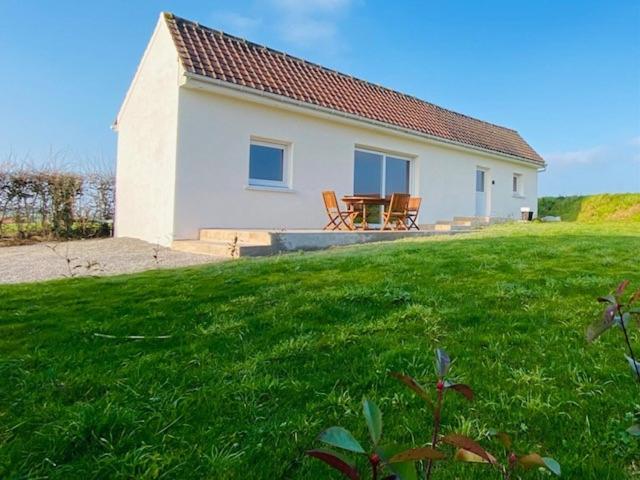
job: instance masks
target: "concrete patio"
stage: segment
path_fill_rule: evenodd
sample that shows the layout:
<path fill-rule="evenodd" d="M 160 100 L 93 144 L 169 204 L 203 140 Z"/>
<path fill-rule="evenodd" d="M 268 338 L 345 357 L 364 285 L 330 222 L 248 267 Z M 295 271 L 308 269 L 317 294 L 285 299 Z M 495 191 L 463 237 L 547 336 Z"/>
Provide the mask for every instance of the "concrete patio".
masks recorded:
<path fill-rule="evenodd" d="M 396 240 L 406 238 L 417 238 L 438 235 L 453 235 L 472 231 L 482 223 L 477 218 L 457 217 L 452 221 L 441 221 L 431 225 L 420 225 L 421 230 L 401 231 L 360 230 L 350 231 L 343 230 L 333 231 L 302 229 L 283 230 L 269 229 L 219 229 L 205 228 L 200 230 L 198 239 L 173 241 L 171 247 L 175 250 L 192 253 L 220 256 L 231 256 L 235 257 L 272 255 L 283 252 L 317 250 L 338 246 Z"/>

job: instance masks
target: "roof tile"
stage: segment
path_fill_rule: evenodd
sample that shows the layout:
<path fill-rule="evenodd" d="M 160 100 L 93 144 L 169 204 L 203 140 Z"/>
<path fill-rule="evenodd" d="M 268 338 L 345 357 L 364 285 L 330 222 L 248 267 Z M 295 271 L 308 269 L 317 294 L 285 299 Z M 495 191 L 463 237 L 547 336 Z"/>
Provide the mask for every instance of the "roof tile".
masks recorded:
<path fill-rule="evenodd" d="M 298 101 L 379 122 L 446 140 L 517 157 L 538 165 L 544 165 L 544 159 L 514 130 L 499 126 L 451 111 L 408 95 L 355 78 L 306 61 L 166 13 L 165 17 L 184 68 L 188 72 L 278 95 Z"/>

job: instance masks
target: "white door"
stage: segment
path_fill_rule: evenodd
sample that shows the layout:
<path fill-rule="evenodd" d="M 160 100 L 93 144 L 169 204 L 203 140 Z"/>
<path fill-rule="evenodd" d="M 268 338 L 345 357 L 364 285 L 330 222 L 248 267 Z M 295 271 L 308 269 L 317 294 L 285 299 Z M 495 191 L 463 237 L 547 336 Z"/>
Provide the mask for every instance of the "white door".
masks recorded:
<path fill-rule="evenodd" d="M 476 193 L 475 216 L 486 216 L 486 171 L 481 169 L 476 169 Z"/>

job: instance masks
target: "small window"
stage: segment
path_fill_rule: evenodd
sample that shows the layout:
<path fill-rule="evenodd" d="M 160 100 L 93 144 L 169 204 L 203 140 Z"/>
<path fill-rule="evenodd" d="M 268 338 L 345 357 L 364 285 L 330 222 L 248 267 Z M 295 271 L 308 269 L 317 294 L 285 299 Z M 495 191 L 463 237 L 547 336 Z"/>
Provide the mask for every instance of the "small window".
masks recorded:
<path fill-rule="evenodd" d="M 256 141 L 252 141 L 250 146 L 249 167 L 249 184 L 255 186 L 288 187 L 287 170 L 287 146 L 282 144 L 270 143 Z"/>
<path fill-rule="evenodd" d="M 521 175 L 519 174 L 515 174 L 513 175 L 512 184 L 512 191 L 514 195 L 518 195 L 518 196 L 522 195 L 522 182 Z"/>

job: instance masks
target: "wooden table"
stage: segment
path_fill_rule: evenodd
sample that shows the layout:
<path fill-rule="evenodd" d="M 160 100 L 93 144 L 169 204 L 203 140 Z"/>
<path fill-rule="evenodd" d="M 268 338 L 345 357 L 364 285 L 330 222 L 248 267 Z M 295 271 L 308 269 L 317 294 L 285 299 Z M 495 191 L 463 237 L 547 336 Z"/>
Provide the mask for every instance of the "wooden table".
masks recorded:
<path fill-rule="evenodd" d="M 390 202 L 390 197 L 384 197 L 377 195 L 351 195 L 342 197 L 342 201 L 347 205 L 349 211 L 354 211 L 356 207 L 360 207 L 362 211 L 362 220 L 361 229 L 366 230 L 370 229 L 367 220 L 367 207 L 371 205 L 381 205 L 383 208 L 388 206 Z"/>

